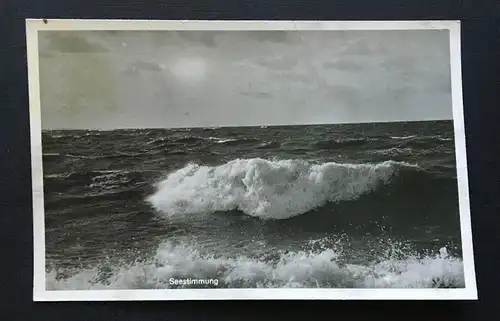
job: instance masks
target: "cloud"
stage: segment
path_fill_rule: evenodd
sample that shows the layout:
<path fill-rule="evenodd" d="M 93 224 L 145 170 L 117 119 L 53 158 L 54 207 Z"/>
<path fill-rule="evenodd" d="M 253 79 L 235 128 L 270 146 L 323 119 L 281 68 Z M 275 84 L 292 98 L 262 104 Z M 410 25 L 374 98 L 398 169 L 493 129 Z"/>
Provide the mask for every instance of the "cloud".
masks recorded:
<path fill-rule="evenodd" d="M 102 53 L 109 52 L 109 50 L 101 44 L 90 41 L 84 38 L 86 34 L 80 34 L 74 31 L 60 32 L 48 32 L 40 31 L 45 34 L 39 38 L 40 40 L 40 52 L 73 53 Z"/>
<path fill-rule="evenodd" d="M 40 79 L 42 90 L 42 123 L 45 128 L 54 128 L 63 125 L 69 128 L 181 127 L 275 124 L 292 124 L 314 122 L 337 123 L 350 122 L 439 119 L 452 117 L 448 34 L 437 30 L 413 31 L 168 31 L 129 31 L 42 32 L 40 38 Z M 73 112 L 61 112 L 61 105 Z"/>

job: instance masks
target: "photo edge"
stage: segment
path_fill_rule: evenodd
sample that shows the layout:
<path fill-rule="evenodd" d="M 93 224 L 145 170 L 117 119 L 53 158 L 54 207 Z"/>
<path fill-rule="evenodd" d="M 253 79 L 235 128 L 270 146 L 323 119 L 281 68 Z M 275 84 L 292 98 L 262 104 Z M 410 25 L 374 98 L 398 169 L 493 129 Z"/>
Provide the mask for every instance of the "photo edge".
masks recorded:
<path fill-rule="evenodd" d="M 473 301 L 478 300 L 477 290 L 465 288 L 449 289 L 401 289 L 397 288 L 389 289 L 329 289 L 325 288 L 317 289 L 255 289 L 212 289 L 208 290 L 190 289 L 144 290 L 67 290 L 49 291 L 45 290 L 35 293 L 34 302 L 50 302 L 108 301 L 176 301 L 227 300 L 233 301 L 248 300 L 289 300 L 302 301 L 307 300 L 334 301 L 357 300 L 363 301 L 376 300 L 410 300 L 414 301 L 431 300 L 448 300 Z"/>
<path fill-rule="evenodd" d="M 65 301 L 63 293 L 56 294 L 55 292 L 82 292 L 80 291 L 47 291 L 45 284 L 45 273 L 41 273 L 44 275 L 37 275 L 36 271 L 40 269 L 40 267 L 45 270 L 43 266 L 45 262 L 45 242 L 40 243 L 42 244 L 35 245 L 35 249 L 43 247 L 43 261 L 37 261 L 37 256 L 34 252 L 35 262 L 34 287 L 33 296 L 33 300 L 37 302 L 58 301 Z M 478 300 L 476 278 L 474 269 L 469 271 L 472 275 L 468 275 L 464 272 L 466 279 L 466 287 L 467 293 L 463 294 L 463 298 L 459 298 L 457 299 L 474 300 Z M 465 234 L 471 234 L 470 207 L 469 199 L 467 197 L 467 203 L 462 205 L 467 207 L 465 215 L 461 209 L 460 213 L 462 234 L 462 243 L 464 242 L 463 238 Z M 43 21 L 39 19 L 26 19 L 27 34 L 31 34 L 32 35 L 40 30 L 76 30 L 74 29 L 44 29 Z M 33 120 L 34 117 L 39 117 L 40 102 L 32 102 L 30 97 L 29 105 L 30 115 L 30 129 L 33 130 L 33 127 L 37 125 L 36 121 Z M 461 119 L 456 120 L 456 115 L 454 110 L 453 121 L 455 130 L 454 135 L 454 141 L 457 142 L 457 138 L 456 127 L 457 121 L 463 123 L 464 119 L 463 108 L 463 101 L 455 102 L 455 99 L 453 99 L 453 109 L 458 108 L 460 109 Z M 450 47 L 451 45 L 451 38 L 457 31 L 460 37 L 460 27 L 461 23 L 458 19 L 457 21 L 445 21 L 450 24 Z M 42 133 L 33 133 L 32 131 L 31 136 L 32 170 L 34 172 L 33 165 L 34 159 L 33 153 L 38 153 L 37 149 L 34 149 L 33 142 L 35 136 L 38 140 Z M 132 295 L 133 298 L 106 299 L 106 301 L 110 301 L 149 300 L 146 292 L 145 297 L 140 297 L 136 295 Z M 33 215 L 35 222 L 36 220 L 36 216 L 42 216 L 42 222 L 45 217 L 45 212 L 44 208 L 36 210 L 35 201 L 33 204 Z M 28 74 L 32 75 L 31 67 L 32 70 L 35 66 L 38 70 L 38 58 L 30 63 L 30 54 L 28 54 Z M 162 300 L 174 301 L 183 300 L 207 300 L 206 296 L 199 298 L 195 297 L 190 299 L 182 298 L 171 298 L 159 299 Z M 34 79 L 30 76 L 28 80 L 30 88 L 30 96 L 31 98 L 31 86 L 35 86 L 38 87 L 37 91 L 39 91 L 39 79 Z M 465 192 L 469 196 L 468 173 L 468 169 L 465 167 L 466 174 L 461 183 L 466 183 Z M 453 78 L 457 75 L 453 73 L 453 65 L 452 63 L 452 88 L 458 85 L 453 82 L 459 82 L 460 88 L 462 85 L 462 80 L 453 80 Z M 464 253 L 464 262 L 471 260 L 472 266 L 474 267 L 474 261 L 473 252 L 469 253 L 473 256 L 465 258 L 465 250 Z M 89 20 L 71 19 L 49 19 L 55 21 L 66 21 L 70 20 L 75 21 L 89 21 Z M 37 234 L 44 233 L 36 231 L 40 228 L 36 228 L 37 224 L 34 222 L 35 235 L 34 239 L 37 240 Z M 470 230 L 465 232 L 462 218 L 464 215 L 468 216 L 464 219 L 468 224 L 464 227 Z M 262 298 L 257 297 L 253 298 L 238 298 L 234 300 L 252 299 L 257 300 Z M 119 22 L 138 21 L 136 20 L 111 20 L 111 22 L 121 21 Z M 459 155 L 457 150 L 457 157 L 465 157 L 465 162 L 467 162 L 466 153 L 463 155 Z M 149 20 L 139 20 L 149 23 L 153 23 L 156 21 L 163 22 L 159 20 L 147 21 Z M 463 135 L 464 137 L 459 140 L 465 143 L 465 133 L 461 133 L 458 135 Z M 86 298 L 85 300 L 96 301 L 102 300 L 98 298 L 97 299 Z M 36 50 L 36 55 L 38 55 L 38 48 L 34 48 L 32 43 L 31 50 Z M 32 183 L 35 184 L 36 177 L 33 172 Z M 80 301 L 83 299 L 78 299 L 74 300 L 70 299 L 67 301 Z M 289 291 L 301 291 L 294 289 L 286 289 Z M 452 89 L 453 98 L 455 95 L 455 90 Z M 376 289 L 373 291 L 385 291 L 382 289 Z M 298 298 L 295 300 L 303 300 L 308 298 Z M 109 21 L 107 20 L 90 20 L 91 21 Z M 30 43 L 26 44 L 29 52 Z M 463 152 L 466 152 L 466 146 L 463 147 Z M 33 198 L 36 197 L 35 191 L 33 191 Z M 320 299 L 321 300 L 333 300 L 328 298 Z M 43 172 L 42 173 L 42 189 L 43 187 Z M 330 291 L 337 291 L 334 289 L 326 289 Z M 467 247 L 472 247 L 472 243 L 470 246 L 467 242 Z M 43 170 L 41 163 L 40 165 L 40 170 Z M 465 129 L 465 124 L 460 125 Z M 129 291 L 141 291 L 139 290 L 126 290 Z M 33 111 L 33 103 L 36 107 Z M 426 289 L 425 290 L 431 291 L 434 289 Z M 462 92 L 459 92 L 460 96 L 462 96 Z M 265 289 L 265 291 L 271 290 L 273 289 Z M 113 290 L 121 292 L 123 290 Z M 429 28 L 430 31 L 435 28 Z M 351 299 L 357 299 L 355 296 Z M 150 300 L 159 300 L 154 298 Z M 341 299 L 332 299 L 335 300 L 343 300 Z M 27 32 L 31 29 L 31 33 Z M 450 60 L 454 59 L 450 56 Z M 39 97 L 39 93 L 35 96 Z M 454 106 L 458 103 L 458 107 Z M 275 298 L 279 300 L 283 298 Z M 27 36 L 27 41 L 30 42 L 28 38 Z M 458 67 L 461 67 L 461 62 Z M 459 75 L 461 78 L 461 71 Z M 171 296 L 167 294 L 164 296 Z M 62 296 L 59 298 L 59 294 Z M 460 57 L 460 52 L 458 54 Z M 415 290 L 407 290 L 411 291 Z M 374 298 L 366 298 L 370 299 Z"/>
<path fill-rule="evenodd" d="M 470 201 L 470 187 L 468 173 L 468 164 L 465 127 L 465 119 L 463 97 L 461 43 L 461 22 L 457 21 L 450 29 L 449 39 L 450 43 L 450 62 L 453 115 L 454 133 L 459 198 L 461 239 L 464 267 L 464 276 L 466 287 L 473 289 L 477 292 L 477 282 L 475 272 L 475 264 L 473 246 L 473 240 Z"/>
<path fill-rule="evenodd" d="M 304 30 L 332 31 L 351 30 L 377 30 L 381 31 L 400 30 L 451 30 L 460 24 L 460 20 L 193 20 L 157 20 L 135 19 L 59 19 L 27 18 L 26 23 L 28 28 L 47 31 L 120 31 L 189 30 L 193 31 L 210 30 L 235 30 Z"/>
<path fill-rule="evenodd" d="M 35 299 L 41 289 L 45 290 L 45 236 L 44 238 L 45 226 L 44 222 L 45 216 L 43 186 L 43 160 L 42 156 L 40 100 L 38 46 L 38 21 L 26 19 L 26 36 L 28 83 L 30 143 L 31 162 L 32 206 L 33 242 L 34 251 L 33 256 L 33 299 Z"/>

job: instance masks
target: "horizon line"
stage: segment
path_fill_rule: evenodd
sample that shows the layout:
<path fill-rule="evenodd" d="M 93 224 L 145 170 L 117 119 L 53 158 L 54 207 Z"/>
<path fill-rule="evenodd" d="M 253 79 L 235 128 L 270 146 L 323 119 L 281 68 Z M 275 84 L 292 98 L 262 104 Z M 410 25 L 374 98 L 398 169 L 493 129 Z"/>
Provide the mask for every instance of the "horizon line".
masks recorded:
<path fill-rule="evenodd" d="M 42 131 L 62 131 L 66 130 L 93 131 L 103 131 L 126 130 L 141 130 L 162 129 L 166 130 L 183 129 L 207 129 L 230 128 L 235 128 L 242 127 L 246 128 L 251 127 L 280 127 L 303 126 L 324 126 L 345 125 L 368 124 L 404 123 L 432 122 L 441 121 L 454 121 L 454 118 L 441 118 L 437 119 L 413 120 L 376 121 L 349 122 L 337 123 L 320 123 L 298 124 L 272 124 L 250 125 L 234 125 L 192 126 L 170 127 L 118 127 L 109 129 L 99 128 L 98 127 L 94 128 L 42 128 Z"/>

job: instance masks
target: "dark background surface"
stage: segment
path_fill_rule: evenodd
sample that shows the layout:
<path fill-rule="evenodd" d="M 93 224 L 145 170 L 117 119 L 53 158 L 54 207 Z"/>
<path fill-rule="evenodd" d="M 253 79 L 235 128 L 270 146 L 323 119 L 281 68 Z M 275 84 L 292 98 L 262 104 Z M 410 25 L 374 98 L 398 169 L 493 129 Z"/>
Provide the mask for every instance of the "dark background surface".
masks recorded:
<path fill-rule="evenodd" d="M 1 278 L 0 315 L 4 320 L 223 320 L 301 319 L 356 320 L 362 319 L 405 320 L 500 320 L 500 201 L 500 132 L 500 3 L 496 0 L 428 0 L 398 1 L 346 0 L 342 1 L 296 0 L 292 1 L 264 0 L 243 1 L 229 0 L 127 0 L 2 0 L 0 4 L 0 211 Z M 392 301 L 288 302 L 283 301 L 269 302 L 254 301 L 226 302 L 174 302 L 32 303 L 33 247 L 32 226 L 28 96 L 24 18 L 165 19 L 292 20 L 396 20 L 445 19 L 462 20 L 462 50 L 464 99 L 468 155 L 471 206 L 477 279 L 480 299 L 475 302 L 396 302 Z"/>

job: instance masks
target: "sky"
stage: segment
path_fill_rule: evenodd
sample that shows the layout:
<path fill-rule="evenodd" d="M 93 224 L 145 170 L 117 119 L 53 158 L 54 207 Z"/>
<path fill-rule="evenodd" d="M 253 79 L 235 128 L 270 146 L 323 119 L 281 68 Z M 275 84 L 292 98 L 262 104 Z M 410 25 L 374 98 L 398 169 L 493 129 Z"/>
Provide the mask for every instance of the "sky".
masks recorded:
<path fill-rule="evenodd" d="M 39 56 L 42 127 L 46 129 L 84 129 L 151 128 L 282 125 L 407 121 L 452 119 L 451 77 L 450 72 L 449 32 L 445 30 L 401 30 L 397 31 L 39 31 Z"/>

